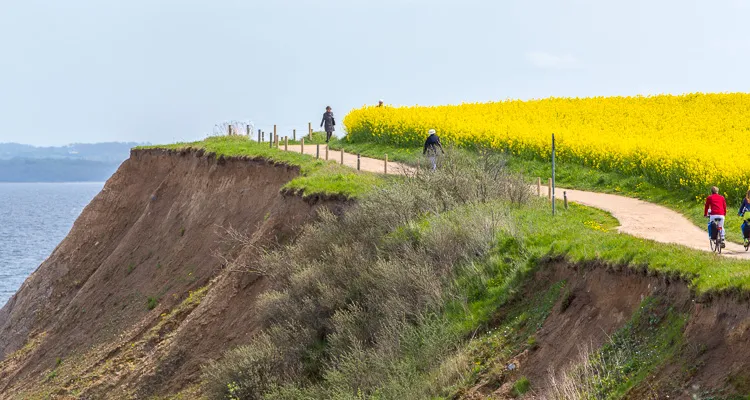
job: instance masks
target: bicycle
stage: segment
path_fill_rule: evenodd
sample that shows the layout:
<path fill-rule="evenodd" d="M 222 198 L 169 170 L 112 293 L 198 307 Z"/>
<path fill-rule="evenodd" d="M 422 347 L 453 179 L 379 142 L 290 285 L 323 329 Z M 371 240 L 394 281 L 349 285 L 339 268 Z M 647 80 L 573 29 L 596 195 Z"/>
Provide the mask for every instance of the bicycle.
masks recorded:
<path fill-rule="evenodd" d="M 743 242 L 743 246 L 744 246 L 746 253 L 750 248 L 750 219 L 744 219 L 744 223 L 742 224 Z"/>
<path fill-rule="evenodd" d="M 709 226 L 710 247 L 712 252 L 717 252 L 717 254 L 721 254 L 722 250 L 725 246 L 721 233 L 724 228 L 718 225 L 719 218 L 713 219 L 709 216 L 710 221 Z M 746 249 L 750 248 L 750 243 L 748 241 Z"/>

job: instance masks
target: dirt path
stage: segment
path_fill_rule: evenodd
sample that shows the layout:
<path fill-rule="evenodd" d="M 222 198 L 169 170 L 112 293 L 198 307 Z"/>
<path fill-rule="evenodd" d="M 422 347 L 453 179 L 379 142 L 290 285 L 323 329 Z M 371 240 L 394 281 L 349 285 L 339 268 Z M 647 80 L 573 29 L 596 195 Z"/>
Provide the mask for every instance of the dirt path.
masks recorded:
<path fill-rule="evenodd" d="M 566 189 L 556 188 L 555 194 L 558 199 L 562 199 L 563 191 L 567 193 L 568 200 L 574 202 L 606 211 L 612 214 L 620 223 L 617 231 L 638 237 L 664 243 L 673 243 L 704 251 L 710 251 L 707 231 L 698 227 L 679 213 L 662 206 L 636 199 L 617 195 Z M 750 259 L 750 253 L 746 252 L 741 245 L 727 242 L 722 254 L 734 257 Z M 548 196 L 547 190 L 543 187 L 541 195 Z M 535 185 L 533 191 L 537 190 Z"/>
<path fill-rule="evenodd" d="M 385 161 L 380 159 L 371 158 L 362 156 L 360 159 L 360 170 L 378 173 L 385 173 Z M 402 174 L 407 171 L 412 169 L 408 166 L 395 162 L 388 161 L 387 174 Z M 357 154 L 343 153 L 343 164 L 352 168 L 357 168 Z M 341 150 L 328 150 L 328 159 L 341 163 Z M 304 153 L 312 156 L 316 156 L 318 149 L 316 144 L 306 144 L 304 147 Z M 319 155 L 320 159 L 326 159 L 326 145 L 322 144 L 319 147 Z M 301 153 L 301 145 L 288 145 L 288 151 Z M 284 151 L 284 146 L 282 143 L 279 148 Z"/>
<path fill-rule="evenodd" d="M 563 196 L 563 192 L 567 192 L 568 200 L 574 202 L 606 211 L 612 214 L 620 223 L 619 232 L 642 238 L 664 243 L 672 243 L 703 251 L 710 251 L 707 230 L 697 227 L 681 214 L 662 206 L 629 197 L 609 194 L 557 188 L 556 195 L 561 200 Z M 379 173 L 384 173 L 384 161 L 366 157 L 361 157 L 361 170 Z M 733 257 L 750 259 L 750 252 L 746 252 L 742 246 L 734 243 L 727 242 L 722 254 Z M 388 173 L 399 174 L 411 168 L 395 162 L 388 162 Z M 356 169 L 357 158 L 355 154 L 344 153 L 344 164 Z M 329 159 L 339 161 L 341 157 L 341 151 L 329 150 Z M 316 145 L 305 145 L 305 154 L 316 156 Z M 300 152 L 300 145 L 289 145 L 289 151 Z M 325 160 L 325 145 L 320 145 L 320 158 Z M 541 196 L 548 196 L 547 189 L 543 187 Z M 536 192 L 535 186 L 531 189 Z"/>

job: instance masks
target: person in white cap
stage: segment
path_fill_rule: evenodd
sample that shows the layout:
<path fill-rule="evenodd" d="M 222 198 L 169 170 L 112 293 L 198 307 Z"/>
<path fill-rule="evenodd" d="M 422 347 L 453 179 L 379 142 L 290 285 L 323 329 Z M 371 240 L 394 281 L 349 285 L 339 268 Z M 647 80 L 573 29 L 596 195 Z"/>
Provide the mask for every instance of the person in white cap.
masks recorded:
<path fill-rule="evenodd" d="M 436 162 L 438 153 L 437 152 L 438 148 L 440 150 L 441 154 L 445 154 L 443 149 L 439 138 L 436 134 L 435 129 L 431 129 L 428 131 L 429 135 L 425 142 L 423 150 L 423 155 L 427 155 L 431 162 L 432 166 L 432 170 L 435 170 L 437 166 Z"/>
<path fill-rule="evenodd" d="M 380 99 L 377 107 L 383 107 L 384 103 L 383 99 Z"/>

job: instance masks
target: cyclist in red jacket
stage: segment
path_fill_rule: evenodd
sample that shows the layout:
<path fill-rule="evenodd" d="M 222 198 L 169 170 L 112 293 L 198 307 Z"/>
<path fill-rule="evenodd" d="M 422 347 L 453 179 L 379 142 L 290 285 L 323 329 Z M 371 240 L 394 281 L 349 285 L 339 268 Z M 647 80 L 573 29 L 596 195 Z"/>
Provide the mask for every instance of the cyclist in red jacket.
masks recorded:
<path fill-rule="evenodd" d="M 715 185 L 711 189 L 711 194 L 707 197 L 704 208 L 704 216 L 709 218 L 709 226 L 711 221 L 715 221 L 720 228 L 722 243 L 722 247 L 725 247 L 723 242 L 725 235 L 724 228 L 725 217 L 727 208 L 725 198 L 719 194 L 719 189 Z"/>

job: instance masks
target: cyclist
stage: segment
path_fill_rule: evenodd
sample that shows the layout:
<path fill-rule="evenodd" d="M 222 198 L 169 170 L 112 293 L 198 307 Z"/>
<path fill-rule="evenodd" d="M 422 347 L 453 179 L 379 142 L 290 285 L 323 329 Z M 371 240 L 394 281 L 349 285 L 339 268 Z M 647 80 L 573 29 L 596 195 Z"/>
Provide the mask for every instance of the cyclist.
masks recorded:
<path fill-rule="evenodd" d="M 745 197 L 744 197 L 741 205 L 738 212 L 738 216 L 743 217 L 744 217 L 745 212 L 746 212 L 750 211 L 750 190 L 748 190 Z"/>
<path fill-rule="evenodd" d="M 722 244 L 721 243 L 722 248 L 725 247 L 724 241 L 725 235 L 724 229 L 723 229 L 725 220 L 726 210 L 726 202 L 724 197 L 720 195 L 718 187 L 714 186 L 711 189 L 711 194 L 706 199 L 704 210 L 704 216 L 709 218 L 709 226 L 711 221 L 715 221 L 720 228 Z"/>

